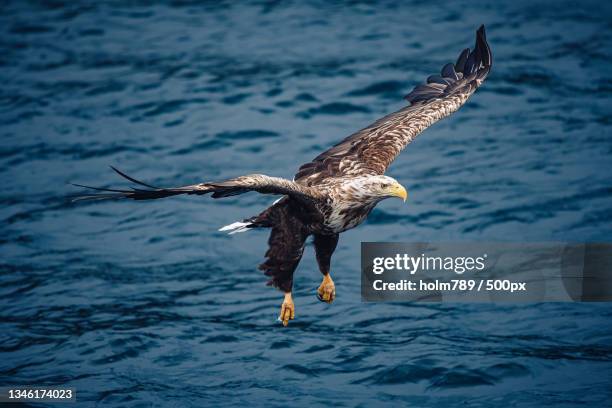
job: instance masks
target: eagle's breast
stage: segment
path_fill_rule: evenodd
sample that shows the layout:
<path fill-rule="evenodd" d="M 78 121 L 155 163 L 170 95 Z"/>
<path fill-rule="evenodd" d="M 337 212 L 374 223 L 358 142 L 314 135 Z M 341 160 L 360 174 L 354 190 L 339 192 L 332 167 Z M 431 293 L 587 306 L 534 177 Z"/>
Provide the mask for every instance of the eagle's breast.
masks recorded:
<path fill-rule="evenodd" d="M 376 204 L 376 202 L 364 198 L 363 192 L 358 189 L 351 186 L 344 185 L 332 191 L 330 200 L 327 202 L 326 209 L 323 213 L 323 227 L 326 231 L 334 233 L 339 233 L 355 227 L 362 223 L 367 217 Z"/>

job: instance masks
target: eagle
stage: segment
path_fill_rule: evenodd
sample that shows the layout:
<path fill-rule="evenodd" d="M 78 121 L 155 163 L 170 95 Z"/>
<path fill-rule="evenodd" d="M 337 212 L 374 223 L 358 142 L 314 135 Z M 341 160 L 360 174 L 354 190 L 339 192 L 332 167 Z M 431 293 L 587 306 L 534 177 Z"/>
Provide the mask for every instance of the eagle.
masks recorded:
<path fill-rule="evenodd" d="M 408 192 L 396 179 L 385 175 L 387 168 L 403 149 L 425 129 L 459 109 L 485 80 L 492 66 L 492 53 L 486 40 L 485 29 L 482 25 L 477 31 L 474 50 L 464 49 L 455 62 L 444 65 L 439 74 L 429 76 L 424 84 L 417 85 L 406 97 L 409 105 L 378 120 L 346 138 L 300 167 L 292 180 L 260 174 L 252 174 L 221 181 L 210 181 L 180 187 L 162 188 L 140 181 L 111 166 L 114 171 L 135 185 L 130 189 L 101 188 L 74 184 L 79 187 L 96 190 L 90 194 L 78 196 L 77 200 L 118 199 L 149 200 L 181 195 L 210 195 L 215 199 L 229 197 L 252 191 L 263 194 L 282 196 L 260 214 L 226 226 L 220 229 L 231 234 L 255 229 L 266 228 L 271 230 L 265 260 L 259 267 L 269 278 L 268 284 L 285 292 L 278 320 L 285 326 L 295 317 L 295 307 L 292 297 L 293 275 L 302 257 L 306 241 L 312 235 L 318 267 L 324 278 L 317 290 L 318 299 L 331 304 L 336 297 L 336 289 L 330 273 L 331 260 L 341 233 L 361 224 L 377 204 L 384 199 L 396 197 L 406 201 Z"/>

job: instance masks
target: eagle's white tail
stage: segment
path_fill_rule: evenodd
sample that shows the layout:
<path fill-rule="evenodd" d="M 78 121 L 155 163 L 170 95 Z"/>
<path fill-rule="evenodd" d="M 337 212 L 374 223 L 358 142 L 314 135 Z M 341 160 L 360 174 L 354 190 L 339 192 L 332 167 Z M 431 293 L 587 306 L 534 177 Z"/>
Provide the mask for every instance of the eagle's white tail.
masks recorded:
<path fill-rule="evenodd" d="M 228 231 L 228 234 L 232 234 L 249 231 L 248 227 L 253 224 L 250 222 L 235 222 L 233 223 L 225 226 L 219 229 L 219 231 L 224 231 L 222 232 Z"/>

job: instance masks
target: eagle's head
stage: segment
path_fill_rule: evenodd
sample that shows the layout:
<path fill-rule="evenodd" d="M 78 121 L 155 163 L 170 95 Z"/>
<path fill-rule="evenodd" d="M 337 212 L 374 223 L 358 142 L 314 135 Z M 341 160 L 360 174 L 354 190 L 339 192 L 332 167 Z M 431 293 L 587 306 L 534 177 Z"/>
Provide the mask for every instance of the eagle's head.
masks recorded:
<path fill-rule="evenodd" d="M 351 187 L 355 190 L 360 199 L 375 202 L 377 202 L 387 198 L 397 197 L 406 201 L 407 197 L 407 190 L 396 180 L 390 177 L 382 175 L 376 175 L 374 176 L 370 176 L 360 177 L 354 180 Z"/>

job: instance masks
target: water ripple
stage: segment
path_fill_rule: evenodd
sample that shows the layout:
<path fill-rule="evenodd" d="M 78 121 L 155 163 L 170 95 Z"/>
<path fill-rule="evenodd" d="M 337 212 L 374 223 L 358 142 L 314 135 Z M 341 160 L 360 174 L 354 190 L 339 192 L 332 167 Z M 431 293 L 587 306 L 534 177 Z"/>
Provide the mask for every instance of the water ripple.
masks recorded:
<path fill-rule="evenodd" d="M 605 406 L 612 397 L 609 382 L 612 359 L 611 308 L 605 304 L 365 304 L 359 300 L 359 241 L 513 240 L 610 241 L 612 206 L 610 115 L 612 44 L 608 3 L 458 1 L 453 3 L 389 2 L 349 4 L 326 2 L 155 2 L 147 7 L 119 2 L 13 2 L 2 5 L 0 49 L 1 194 L 0 293 L 0 384 L 42 384 L 76 387 L 80 404 L 128 407 L 160 406 L 309 405 L 370 406 Z M 283 330 L 276 320 L 282 296 L 267 286 L 257 267 L 266 251 L 267 233 L 256 231 L 229 237 L 217 231 L 219 227 L 259 213 L 272 199 L 251 194 L 225 200 L 190 197 L 147 203 L 122 202 L 71 204 L 69 182 L 125 186 L 106 167 L 111 164 L 157 185 L 181 185 L 257 172 L 291 178 L 297 168 L 340 139 L 405 104 L 401 97 L 473 42 L 473 29 L 485 22 L 496 61 L 489 79 L 460 112 L 432 127 L 412 143 L 388 171 L 411 191 L 407 204 L 383 201 L 360 228 L 343 235 L 331 266 L 339 297 L 330 307 L 314 297 L 320 278 L 310 244 L 295 277 L 296 321 Z"/>

